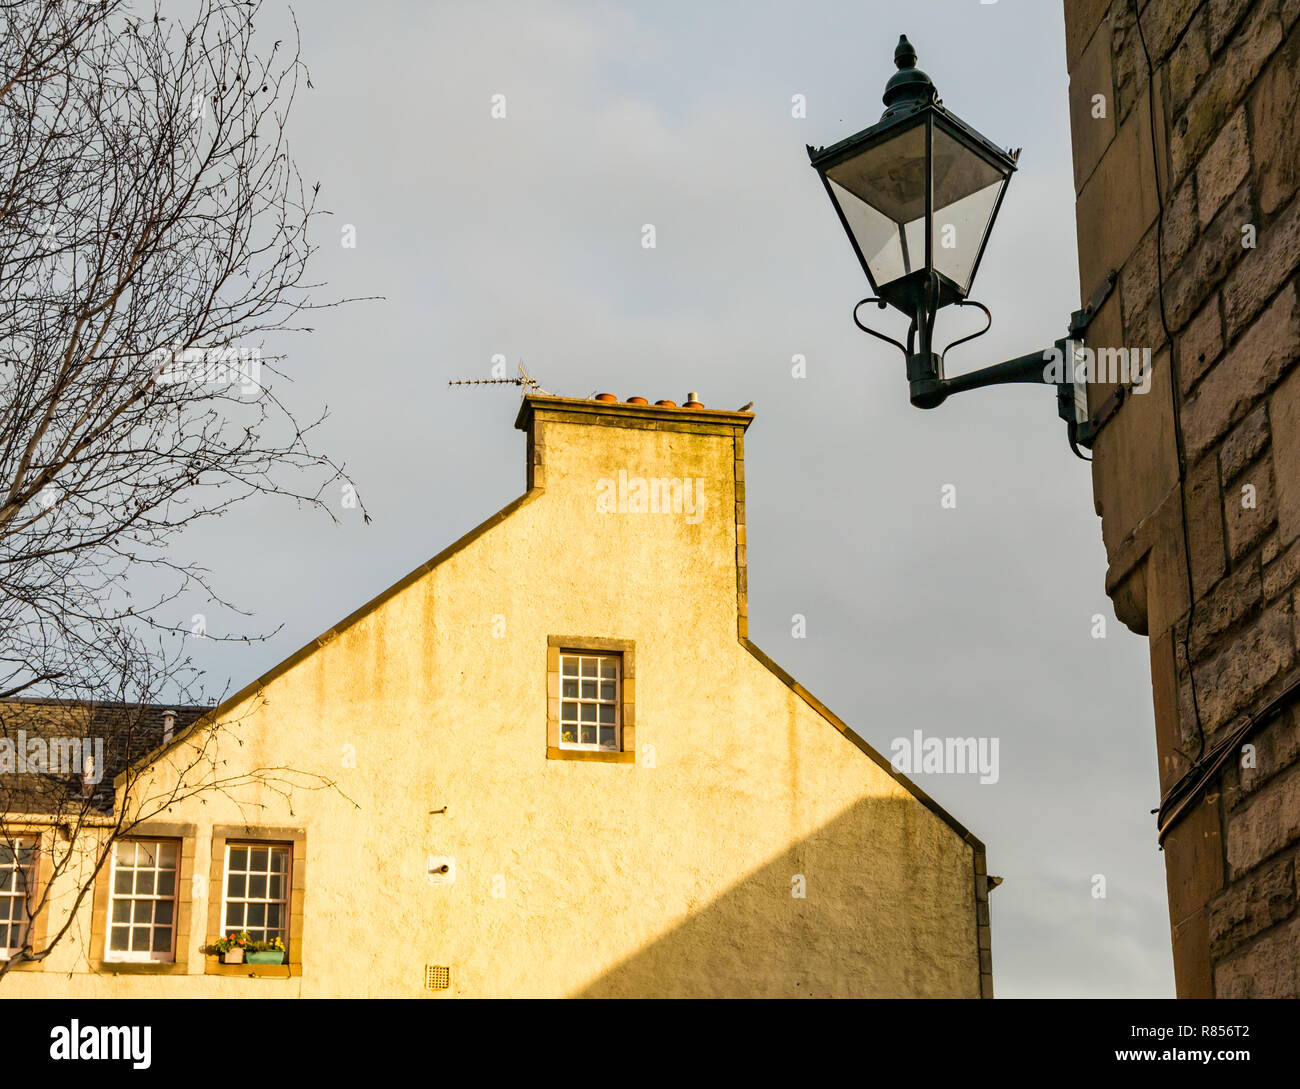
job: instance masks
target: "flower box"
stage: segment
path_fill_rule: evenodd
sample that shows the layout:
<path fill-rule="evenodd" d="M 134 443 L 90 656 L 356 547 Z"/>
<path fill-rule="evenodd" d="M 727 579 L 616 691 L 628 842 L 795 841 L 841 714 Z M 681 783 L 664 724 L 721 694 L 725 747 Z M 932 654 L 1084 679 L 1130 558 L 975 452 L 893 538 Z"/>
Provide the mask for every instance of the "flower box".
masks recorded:
<path fill-rule="evenodd" d="M 229 964 L 239 964 L 244 962 L 245 956 L 245 950 L 241 947 L 234 947 L 222 954 L 222 963 Z"/>
<path fill-rule="evenodd" d="M 282 950 L 269 950 L 267 951 L 251 951 L 247 953 L 246 960 L 248 964 L 282 964 L 286 953 Z"/>

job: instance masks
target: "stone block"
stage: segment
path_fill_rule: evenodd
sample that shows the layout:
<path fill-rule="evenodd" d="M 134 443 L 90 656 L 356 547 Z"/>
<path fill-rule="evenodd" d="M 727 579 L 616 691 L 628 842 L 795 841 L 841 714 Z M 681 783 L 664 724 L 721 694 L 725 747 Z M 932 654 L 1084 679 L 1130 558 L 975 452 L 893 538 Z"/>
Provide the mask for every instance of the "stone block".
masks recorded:
<path fill-rule="evenodd" d="M 1192 572 L 1194 598 L 1199 599 L 1222 578 L 1226 569 L 1226 548 L 1223 518 L 1223 509 L 1218 465 L 1213 457 L 1206 457 L 1192 467 L 1187 476 L 1186 493 L 1188 527 L 1191 543 L 1190 557 Z"/>
<path fill-rule="evenodd" d="M 1294 705 L 1248 738 L 1226 767 L 1224 774 L 1224 800 L 1229 810 L 1233 811 L 1280 773 L 1295 764 L 1300 755 L 1300 715 Z"/>
<path fill-rule="evenodd" d="M 1282 212 L 1265 228 L 1259 228 L 1257 216 L 1248 215 L 1241 223 L 1254 225 L 1256 229 L 1254 248 L 1243 248 L 1243 256 L 1225 282 L 1223 292 L 1224 334 L 1231 340 L 1260 310 L 1300 265 L 1300 195 Z M 1244 239 L 1239 226 L 1238 245 Z"/>
<path fill-rule="evenodd" d="M 1193 660 L 1198 659 L 1206 648 L 1223 632 L 1235 626 L 1262 601 L 1262 582 L 1260 566 L 1257 562 L 1249 562 L 1218 583 L 1206 597 L 1198 602 L 1192 616 L 1189 647 Z"/>
<path fill-rule="evenodd" d="M 1104 509 L 1102 529 L 1108 556 L 1114 557 L 1122 543 L 1144 519 L 1153 514 L 1161 503 L 1175 488 L 1178 476 L 1173 437 L 1169 356 L 1167 352 L 1155 358 L 1148 393 L 1131 395 L 1095 440 L 1093 471 L 1094 494 L 1100 498 Z"/>
<path fill-rule="evenodd" d="M 1271 561 L 1265 560 L 1263 571 L 1262 588 L 1264 599 L 1270 601 L 1296 586 L 1300 579 L 1300 541 L 1295 541 L 1289 548 Z"/>
<path fill-rule="evenodd" d="M 1067 56 L 1067 65 L 1072 72 L 1078 58 L 1090 41 L 1106 15 L 1110 5 L 1110 0 L 1070 0 L 1065 6 L 1065 21 Z"/>
<path fill-rule="evenodd" d="M 1217 54 L 1223 47 L 1250 5 L 1252 0 L 1211 0 L 1208 6 L 1209 18 L 1210 48 L 1212 54 Z"/>
<path fill-rule="evenodd" d="M 1300 839 L 1300 766 L 1294 766 L 1276 777 L 1228 816 L 1226 846 L 1230 877 L 1235 880 L 1244 873 Z"/>
<path fill-rule="evenodd" d="M 1290 917 L 1296 908 L 1295 872 L 1293 858 L 1285 857 L 1232 885 L 1211 902 L 1209 912 L 1210 955 L 1217 961 L 1257 934 Z"/>
<path fill-rule="evenodd" d="M 1258 320 L 1207 374 L 1193 396 L 1184 403 L 1182 419 L 1188 459 L 1194 461 L 1233 424 L 1244 418 L 1290 366 L 1300 352 L 1300 317 L 1296 312 L 1296 291 L 1289 284 Z"/>
<path fill-rule="evenodd" d="M 1271 460 L 1265 457 L 1249 466 L 1233 483 L 1224 487 L 1224 521 L 1230 559 L 1235 563 L 1259 543 L 1276 520 L 1276 505 Z"/>
<path fill-rule="evenodd" d="M 1186 395 L 1207 370 L 1216 363 L 1223 347 L 1222 330 L 1222 321 L 1219 297 L 1216 292 L 1183 329 L 1177 340 L 1178 350 L 1179 376 L 1182 394 Z"/>
<path fill-rule="evenodd" d="M 1158 230 L 1153 226 L 1142 239 L 1122 268 L 1118 285 L 1123 317 L 1123 345 L 1158 350 L 1165 341 L 1157 288 L 1159 281 L 1156 259 Z M 1173 266 L 1171 262 L 1165 262 L 1166 271 Z M 1094 347 L 1104 346 L 1099 341 Z"/>
<path fill-rule="evenodd" d="M 1262 613 L 1256 621 L 1237 634 L 1220 641 L 1209 656 L 1194 666 L 1197 703 L 1202 728 L 1207 737 L 1229 722 L 1241 711 L 1253 708 L 1261 692 L 1272 682 L 1291 668 L 1295 660 L 1291 599 L 1283 599 Z M 1189 721 L 1195 721 L 1189 688 L 1185 683 L 1180 691 L 1180 714 Z"/>
<path fill-rule="evenodd" d="M 1111 66 L 1111 37 L 1108 24 L 1103 23 L 1076 64 L 1071 65 L 1069 93 L 1075 191 L 1079 192 L 1113 139 L 1116 131 L 1115 107 Z M 1104 97 L 1104 115 L 1098 118 L 1094 107 L 1094 96 L 1099 94 Z"/>
<path fill-rule="evenodd" d="M 1271 215 L 1291 199 L 1300 184 L 1300 156 L 1296 153 L 1300 144 L 1300 102 L 1300 33 L 1293 33 L 1285 45 L 1273 56 L 1252 92 L 1249 104 L 1252 138 L 1260 211 L 1265 216 Z"/>
<path fill-rule="evenodd" d="M 1207 226 L 1245 178 L 1250 169 L 1250 151 L 1247 136 L 1246 111 L 1244 107 L 1234 112 L 1214 139 L 1196 167 L 1197 212 L 1201 226 Z"/>
<path fill-rule="evenodd" d="M 1173 826 L 1164 841 L 1166 860 L 1166 882 L 1168 891 L 1171 922 L 1175 925 L 1205 908 L 1223 887 L 1223 870 L 1218 801 L 1203 799 L 1191 807 L 1179 823 Z"/>
<path fill-rule="evenodd" d="M 1110 269 L 1121 269 L 1138 243 L 1157 218 L 1158 206 L 1148 118 L 1134 115 L 1124 122 L 1078 195 L 1076 214 L 1079 248 L 1080 282 L 1086 292 L 1102 282 Z"/>
<path fill-rule="evenodd" d="M 1166 308 L 1171 328 L 1178 332 L 1200 310 L 1215 288 L 1243 258 L 1245 253 L 1241 244 L 1242 226 L 1254 217 L 1253 198 L 1248 182 L 1233 195 L 1208 227 L 1204 229 L 1185 259 L 1177 267 L 1164 269 L 1166 283 L 1165 296 Z"/>
<path fill-rule="evenodd" d="M 1251 998 L 1293 998 L 1300 993 L 1300 916 L 1271 929 L 1247 948 L 1214 965 L 1215 997 L 1220 999 Z"/>
<path fill-rule="evenodd" d="M 1273 449 L 1274 470 L 1277 489 L 1278 540 L 1281 547 L 1300 537 L 1300 369 L 1293 369 L 1273 392 L 1269 402 L 1269 414 L 1274 433 L 1280 437 Z"/>
<path fill-rule="evenodd" d="M 1203 9 L 1197 13 L 1183 38 L 1175 48 L 1169 60 L 1169 82 L 1170 104 L 1173 115 L 1178 116 L 1192 95 L 1203 76 L 1208 72 L 1210 64 L 1206 26 L 1207 16 Z"/>
<path fill-rule="evenodd" d="M 1220 449 L 1219 464 L 1223 480 L 1232 481 L 1251 463 L 1257 459 L 1269 443 L 1269 433 L 1267 407 L 1266 403 L 1260 402 L 1228 435 Z"/>
<path fill-rule="evenodd" d="M 1143 34 L 1154 63 L 1158 65 L 1168 55 L 1203 0 L 1146 0 L 1141 9 L 1142 27 Z"/>

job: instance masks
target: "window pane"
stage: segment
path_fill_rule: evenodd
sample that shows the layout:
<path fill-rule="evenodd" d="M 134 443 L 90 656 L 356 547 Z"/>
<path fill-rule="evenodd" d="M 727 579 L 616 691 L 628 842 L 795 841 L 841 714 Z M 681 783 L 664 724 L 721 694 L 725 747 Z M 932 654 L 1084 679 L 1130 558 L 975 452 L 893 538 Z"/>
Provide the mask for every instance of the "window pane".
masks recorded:
<path fill-rule="evenodd" d="M 616 678 L 616 667 L 614 661 L 608 659 L 602 662 L 601 669 L 601 676 L 603 679 L 612 680 Z"/>
<path fill-rule="evenodd" d="M 114 899 L 112 907 L 112 921 L 116 923 L 129 922 L 131 915 L 131 901 L 124 899 Z"/>
<path fill-rule="evenodd" d="M 275 900 L 283 899 L 284 879 L 282 875 L 273 875 L 269 879 L 268 895 L 270 899 Z"/>
<path fill-rule="evenodd" d="M 616 698 L 616 687 L 613 681 L 606 681 L 601 683 L 601 694 L 600 698 L 603 700 L 612 701 Z"/>
<path fill-rule="evenodd" d="M 614 727 L 610 726 L 600 726 L 600 745 L 607 747 L 613 746 L 614 742 Z"/>
<path fill-rule="evenodd" d="M 152 921 L 152 914 L 153 900 L 134 900 L 133 917 L 133 921 L 137 923 L 148 923 Z"/>
<path fill-rule="evenodd" d="M 248 897 L 253 898 L 263 899 L 266 897 L 267 879 L 266 875 L 254 875 L 249 877 L 248 888 Z"/>
<path fill-rule="evenodd" d="M 567 721 L 573 721 L 578 718 L 577 703 L 566 702 L 562 704 L 562 718 Z"/>
<path fill-rule="evenodd" d="M 113 926 L 111 930 L 110 949 L 116 952 L 123 952 L 128 950 L 130 930 L 126 927 Z"/>
<path fill-rule="evenodd" d="M 592 722 L 596 721 L 597 713 L 597 706 L 593 704 L 581 704 L 581 722 Z"/>
<path fill-rule="evenodd" d="M 569 657 L 564 657 L 562 667 L 562 672 L 564 676 L 571 676 L 576 677 L 578 674 L 578 664 L 576 659 Z"/>
<path fill-rule="evenodd" d="M 163 896 L 170 897 L 174 895 L 176 872 L 175 870 L 168 870 L 159 873 L 157 880 L 157 889 L 158 895 Z"/>
<path fill-rule="evenodd" d="M 581 744 L 596 744 L 596 728 L 593 726 L 586 726 L 584 725 L 581 730 Z"/>
<path fill-rule="evenodd" d="M 132 890 L 134 871 L 130 869 L 122 869 L 120 863 L 114 879 L 114 893 L 129 895 Z"/>
<path fill-rule="evenodd" d="M 245 896 L 246 882 L 246 877 L 241 874 L 231 874 L 228 879 L 228 884 L 227 895 L 231 898 L 241 898 Z"/>
<path fill-rule="evenodd" d="M 249 928 L 259 928 L 265 925 L 266 903 L 249 903 L 247 906 L 247 924 Z"/>
<path fill-rule="evenodd" d="M 269 904 L 267 910 L 267 926 L 277 930 L 283 929 L 283 918 L 284 906 L 281 904 Z"/>
<path fill-rule="evenodd" d="M 152 896 L 154 892 L 155 873 L 150 870 L 138 870 L 136 873 L 136 891 L 137 895 L 145 895 Z"/>
<path fill-rule="evenodd" d="M 155 903 L 154 920 L 155 925 L 169 925 L 172 921 L 173 902 L 169 900 L 160 900 Z"/>
<path fill-rule="evenodd" d="M 575 679 L 566 679 L 563 683 L 563 688 L 562 695 L 566 698 L 578 698 L 578 681 Z"/>
<path fill-rule="evenodd" d="M 249 867 L 250 871 L 257 871 L 266 872 L 268 861 L 268 852 L 266 848 L 252 848 L 249 853 Z"/>
<path fill-rule="evenodd" d="M 286 874 L 288 870 L 289 852 L 289 848 L 277 848 L 272 850 L 272 862 L 271 871 L 275 873 Z"/>
<path fill-rule="evenodd" d="M 599 708 L 599 721 L 603 724 L 613 724 L 615 721 L 615 707 L 612 705 L 601 705 Z"/>
<path fill-rule="evenodd" d="M 176 844 L 168 842 L 162 844 L 158 853 L 158 865 L 160 869 L 175 869 L 176 865 Z"/>
<path fill-rule="evenodd" d="M 171 927 L 156 927 L 153 932 L 154 936 L 152 950 L 156 953 L 162 953 L 169 952 L 171 948 Z"/>
<path fill-rule="evenodd" d="M 588 680 L 584 679 L 581 683 L 581 697 L 584 699 L 592 699 L 596 698 L 597 692 L 597 684 L 595 680 Z"/>
<path fill-rule="evenodd" d="M 244 912 L 247 905 L 241 902 L 227 905 L 226 921 L 224 929 L 227 933 L 236 932 L 244 928 Z"/>
<path fill-rule="evenodd" d="M 150 928 L 146 926 L 133 927 L 131 932 L 132 936 L 132 951 L 148 951 L 150 947 Z"/>
<path fill-rule="evenodd" d="M 232 847 L 230 850 L 230 858 L 229 867 L 232 871 L 243 870 L 247 870 L 247 860 L 248 852 L 246 848 L 236 848 Z"/>
<path fill-rule="evenodd" d="M 570 725 L 563 728 L 561 734 L 562 741 L 566 743 L 576 743 L 576 726 Z"/>

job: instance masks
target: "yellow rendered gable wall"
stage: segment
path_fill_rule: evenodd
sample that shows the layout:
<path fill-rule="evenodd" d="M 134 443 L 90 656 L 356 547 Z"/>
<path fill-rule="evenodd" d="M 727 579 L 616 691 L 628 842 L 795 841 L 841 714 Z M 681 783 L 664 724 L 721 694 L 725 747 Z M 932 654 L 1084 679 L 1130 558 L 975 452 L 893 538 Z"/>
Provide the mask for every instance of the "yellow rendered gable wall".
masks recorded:
<path fill-rule="evenodd" d="M 195 900 L 186 975 L 92 972 L 75 942 L 57 951 L 43 971 L 11 972 L 0 995 L 334 996 L 903 995 L 978 997 L 981 989 L 976 897 L 983 849 L 874 761 L 752 653 L 738 634 L 737 472 L 745 416 L 606 406 L 532 397 L 520 417 L 530 428 L 531 492 L 513 512 L 337 629 L 228 708 L 244 745 L 223 744 L 229 769 L 297 768 L 337 780 L 337 789 L 293 790 L 291 805 L 267 784 L 245 783 L 231 799 L 208 793 L 177 805 L 157 820 L 194 825 L 194 869 L 207 872 L 213 826 L 248 824 L 301 829 L 305 872 L 299 975 L 284 979 L 205 974 L 209 888 Z M 636 764 L 547 759 L 547 639 L 558 635 L 633 641 Z M 601 512 L 601 483 L 620 473 L 704 481 L 701 515 Z M 426 876 L 429 855 L 454 857 L 455 883 L 435 887 Z M 450 990 L 424 990 L 426 964 L 450 967 Z M 187 748 L 184 741 L 159 760 L 158 775 Z"/>

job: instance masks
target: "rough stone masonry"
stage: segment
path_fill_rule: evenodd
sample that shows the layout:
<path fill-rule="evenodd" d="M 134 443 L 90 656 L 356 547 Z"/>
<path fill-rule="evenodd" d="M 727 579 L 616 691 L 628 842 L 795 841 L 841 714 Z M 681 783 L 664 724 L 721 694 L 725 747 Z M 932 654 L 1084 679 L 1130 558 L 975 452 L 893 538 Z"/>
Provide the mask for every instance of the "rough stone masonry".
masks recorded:
<path fill-rule="evenodd" d="M 1102 427 L 1094 445 L 1093 488 L 1108 560 L 1105 586 L 1120 620 L 1149 639 L 1162 804 L 1156 834 L 1164 846 L 1177 993 L 1186 997 L 1300 997 L 1300 865 L 1300 696 L 1297 622 L 1300 593 L 1300 210 L 1300 0 L 1065 0 L 1080 277 L 1084 300 L 1114 271 L 1118 285 L 1087 331 L 1089 346 L 1150 346 L 1155 367 L 1149 393 L 1115 397 L 1116 385 L 1096 384 L 1089 389 L 1089 409 Z"/>

